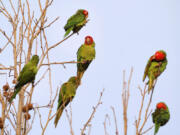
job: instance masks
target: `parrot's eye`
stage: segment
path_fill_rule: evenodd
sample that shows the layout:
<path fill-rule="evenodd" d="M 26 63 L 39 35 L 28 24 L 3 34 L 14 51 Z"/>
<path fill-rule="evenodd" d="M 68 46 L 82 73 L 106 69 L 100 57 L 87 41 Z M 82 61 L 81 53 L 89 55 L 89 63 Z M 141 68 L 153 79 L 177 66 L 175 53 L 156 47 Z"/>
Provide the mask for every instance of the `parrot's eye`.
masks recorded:
<path fill-rule="evenodd" d="M 90 45 L 94 43 L 92 42 L 94 42 L 92 37 L 90 36 L 86 36 L 85 39 L 85 44 Z"/>
<path fill-rule="evenodd" d="M 160 104 L 159 102 L 156 106 L 157 109 L 162 109 L 166 110 L 167 108 L 165 104 L 160 102 Z"/>
<path fill-rule="evenodd" d="M 83 10 L 83 14 L 87 17 L 88 15 L 88 11 L 87 10 Z"/>
<path fill-rule="evenodd" d="M 166 56 L 165 55 L 163 52 L 157 51 L 155 54 L 155 59 L 158 61 L 164 60 Z"/>

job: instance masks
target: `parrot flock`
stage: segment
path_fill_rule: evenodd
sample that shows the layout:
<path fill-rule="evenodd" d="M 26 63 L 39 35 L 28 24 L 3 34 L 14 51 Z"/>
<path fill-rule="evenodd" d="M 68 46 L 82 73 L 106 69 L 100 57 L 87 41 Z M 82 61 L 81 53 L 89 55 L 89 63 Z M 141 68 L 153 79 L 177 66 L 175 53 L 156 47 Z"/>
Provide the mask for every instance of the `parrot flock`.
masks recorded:
<path fill-rule="evenodd" d="M 77 76 L 75 76 L 71 77 L 68 81 L 63 84 L 62 85 L 59 93 L 57 110 L 56 115 L 54 122 L 55 126 L 56 127 L 65 107 L 72 101 L 76 93 L 77 88 L 78 88 L 81 83 L 81 80 L 85 71 L 86 71 L 88 67 L 95 57 L 95 43 L 92 37 L 90 36 L 86 36 L 85 39 L 84 44 L 81 45 L 77 52 Z M 66 37 L 72 30 L 73 32 L 74 33 L 78 33 L 81 28 L 87 23 L 88 11 L 84 10 L 85 9 L 80 9 L 72 16 L 68 19 L 67 23 L 64 27 L 66 33 L 65 33 L 64 37 Z"/>
<path fill-rule="evenodd" d="M 157 51 L 156 50 L 155 54 L 150 57 L 146 65 L 143 78 L 143 80 L 144 82 L 147 76 L 149 80 L 148 79 L 148 83 L 147 81 L 148 87 L 148 95 L 151 91 L 153 95 L 153 91 L 155 86 L 155 82 L 159 76 L 163 73 L 166 68 L 168 62 L 167 61 L 167 56 L 165 51 L 161 50 Z M 170 119 L 170 115 L 169 110 L 167 106 L 164 102 L 157 103 L 155 111 L 152 114 L 152 120 L 155 125 L 155 128 L 154 135 L 157 134 L 158 130 L 159 130 L 160 126 L 164 126 L 169 120 Z"/>
<path fill-rule="evenodd" d="M 57 109 L 56 116 L 54 122 L 56 128 L 58 123 L 58 122 L 66 106 L 72 101 L 76 94 L 77 89 L 81 84 L 81 80 L 85 72 L 89 66 L 90 64 L 95 58 L 96 53 L 95 48 L 95 44 L 94 39 L 90 36 L 86 36 L 85 39 L 84 43 L 80 46 L 77 52 L 77 76 L 70 77 L 70 78 L 67 82 L 63 83 L 60 89 L 59 93 Z M 146 65 L 143 78 L 144 82 L 147 76 L 149 80 L 148 80 L 147 84 L 148 86 L 148 93 L 152 92 L 154 88 L 155 82 L 159 76 L 163 73 L 166 68 L 167 64 L 166 52 L 162 50 L 158 50 L 160 51 L 155 52 L 155 54 L 150 57 Z M 20 91 L 22 87 L 28 83 L 32 83 L 33 86 L 34 82 L 38 70 L 37 66 L 39 61 L 39 56 L 37 55 L 33 55 L 30 61 L 26 64 L 24 66 L 18 77 L 17 82 L 15 86 L 15 90 L 9 101 L 12 102 L 12 101 Z M 68 36 L 72 30 L 73 33 L 78 33 L 81 29 L 87 22 L 88 15 L 88 11 L 83 9 L 79 9 L 75 14 L 68 19 L 66 24 L 64 27 L 65 32 L 64 37 Z M 169 110 L 167 106 L 164 102 L 161 102 L 156 105 L 156 109 L 155 110 L 152 114 L 152 120 L 155 125 L 155 129 L 154 134 L 156 134 L 161 126 L 163 126 L 169 121 L 170 117 L 170 115 Z"/>

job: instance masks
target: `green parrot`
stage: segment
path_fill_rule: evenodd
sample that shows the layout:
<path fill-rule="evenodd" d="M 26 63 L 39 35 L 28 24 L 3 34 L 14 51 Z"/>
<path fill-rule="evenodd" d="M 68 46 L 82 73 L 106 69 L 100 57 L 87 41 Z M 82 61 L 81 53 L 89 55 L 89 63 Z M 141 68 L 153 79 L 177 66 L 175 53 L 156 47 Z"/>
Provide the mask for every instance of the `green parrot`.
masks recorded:
<path fill-rule="evenodd" d="M 88 13 L 89 12 L 83 9 L 79 9 L 75 14 L 68 19 L 67 23 L 64 27 L 64 28 L 66 32 L 64 36 L 65 38 L 72 30 L 73 32 L 74 33 L 78 33 L 81 28 L 87 23 Z"/>
<path fill-rule="evenodd" d="M 90 36 L 86 36 L 85 39 L 85 43 L 82 45 L 81 46 L 78 50 L 77 53 L 77 62 L 80 62 L 78 63 L 77 64 L 77 73 L 78 83 L 80 86 L 81 82 L 81 79 L 84 73 L 87 69 L 89 65 L 95 57 L 96 52 L 95 51 L 95 44 L 92 37 Z"/>
<path fill-rule="evenodd" d="M 161 102 L 156 105 L 156 109 L 155 110 L 152 114 L 153 123 L 155 124 L 155 128 L 154 135 L 157 134 L 158 130 L 159 130 L 160 126 L 164 126 L 169 120 L 170 119 L 170 115 L 169 110 L 167 106 L 164 102 Z"/>
<path fill-rule="evenodd" d="M 166 69 L 167 63 L 166 52 L 162 50 L 157 51 L 153 56 L 152 55 L 148 61 L 144 72 L 143 81 L 144 81 L 147 75 L 149 79 L 148 84 L 149 85 L 148 88 L 148 92 L 149 94 L 151 90 L 154 86 L 154 83 L 157 78 L 158 77 L 159 77 L 162 72 Z"/>
<path fill-rule="evenodd" d="M 59 93 L 58 104 L 56 117 L 54 122 L 55 126 L 56 127 L 61 116 L 63 111 L 68 104 L 72 101 L 76 93 L 77 87 L 78 89 L 77 77 L 74 76 L 72 77 L 67 81 L 69 82 L 67 82 L 62 85 Z"/>
<path fill-rule="evenodd" d="M 16 96 L 24 85 L 28 83 L 32 82 L 33 85 L 35 78 L 35 77 L 37 73 L 38 69 L 37 70 L 37 65 L 39 61 L 39 56 L 37 55 L 33 55 L 30 61 L 25 65 L 20 73 L 20 74 L 17 80 L 18 81 L 16 85 L 15 86 L 15 90 L 9 101 L 12 102 L 12 101 Z"/>

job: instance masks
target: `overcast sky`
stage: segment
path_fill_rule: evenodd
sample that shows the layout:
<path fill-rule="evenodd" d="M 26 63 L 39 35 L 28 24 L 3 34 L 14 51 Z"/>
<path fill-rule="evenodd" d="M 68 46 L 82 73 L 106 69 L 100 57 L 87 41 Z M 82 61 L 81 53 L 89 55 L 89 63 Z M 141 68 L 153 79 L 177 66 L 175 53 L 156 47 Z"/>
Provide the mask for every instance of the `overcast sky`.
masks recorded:
<path fill-rule="evenodd" d="M 121 97 L 122 89 L 122 76 L 123 70 L 126 70 L 126 75 L 128 76 L 132 66 L 134 69 L 130 91 L 131 91 L 128 112 L 128 131 L 129 135 L 135 135 L 135 129 L 134 122 L 138 115 L 138 110 L 140 106 L 140 94 L 138 90 L 138 85 L 144 87 L 142 80 L 144 69 L 149 58 L 152 55 L 158 50 L 162 49 L 167 52 L 168 63 L 167 68 L 159 78 L 155 89 L 151 108 L 154 109 L 157 102 L 164 101 L 169 107 L 171 115 L 171 119 L 164 127 L 160 128 L 158 135 L 167 135 L 171 134 L 176 135 L 180 134 L 180 128 L 179 130 L 180 120 L 179 98 L 180 92 L 179 80 L 180 70 L 180 63 L 178 59 L 180 55 L 180 1 L 176 0 L 112 0 L 106 1 L 98 0 L 73 0 L 63 1 L 55 0 L 48 11 L 49 22 L 59 15 L 60 19 L 47 31 L 49 45 L 55 43 L 63 38 L 64 32 L 63 28 L 66 23 L 67 19 L 79 9 L 85 9 L 89 11 L 89 18 L 90 20 L 86 26 L 80 31 L 78 36 L 76 35 L 66 41 L 60 46 L 50 52 L 50 61 L 60 61 L 58 62 L 76 60 L 76 54 L 77 50 L 84 41 L 85 36 L 90 35 L 93 37 L 96 44 L 96 58 L 91 64 L 85 73 L 82 80 L 82 84 L 78 89 L 75 97 L 72 103 L 73 119 L 73 127 L 75 135 L 79 135 L 81 130 L 80 130 L 88 119 L 99 97 L 100 93 L 104 87 L 105 91 L 102 100 L 103 104 L 99 106 L 92 123 L 91 135 L 100 135 L 104 134 L 103 122 L 106 114 L 110 114 L 111 124 L 107 128 L 109 134 L 111 135 L 115 134 L 115 127 L 113 121 L 111 106 L 115 107 L 117 117 L 119 132 L 123 133 L 122 101 Z M 53 89 L 55 94 L 57 86 L 67 81 L 72 76 L 76 75 L 76 64 L 69 64 L 65 67 L 57 65 L 52 66 Z M 44 79 L 41 84 L 36 87 L 32 102 L 37 102 L 41 105 L 44 105 L 48 103 L 49 93 L 48 79 Z M 57 135 L 61 134 L 65 135 L 69 134 L 69 127 L 65 113 L 64 112 L 55 130 L 53 120 L 49 125 L 45 134 L 48 135 L 52 134 Z M 30 135 L 37 135 L 41 134 L 41 130 L 38 117 L 37 115 Z M 12 61 L 6 56 L 11 55 L 7 48 L 2 55 L 0 53 L 0 63 L 11 64 Z M 0 28 L 4 29 L 8 29 L 9 25 L 2 23 L 6 21 L 1 20 L 0 24 Z M 43 113 L 43 117 L 46 118 L 47 114 L 46 110 L 40 112 Z M 147 128 L 153 124 L 150 117 Z M 40 74 L 42 74 L 43 68 L 42 71 L 38 72 L 37 78 L 40 78 Z M 6 81 L 5 78 L 0 83 L 0 87 Z M 37 6 L 37 2 L 33 1 L 32 5 Z M 150 132 L 146 135 L 152 135 L 154 129 Z M 38 15 L 39 10 L 35 10 Z M 54 112 L 56 109 L 56 105 L 55 103 Z"/>

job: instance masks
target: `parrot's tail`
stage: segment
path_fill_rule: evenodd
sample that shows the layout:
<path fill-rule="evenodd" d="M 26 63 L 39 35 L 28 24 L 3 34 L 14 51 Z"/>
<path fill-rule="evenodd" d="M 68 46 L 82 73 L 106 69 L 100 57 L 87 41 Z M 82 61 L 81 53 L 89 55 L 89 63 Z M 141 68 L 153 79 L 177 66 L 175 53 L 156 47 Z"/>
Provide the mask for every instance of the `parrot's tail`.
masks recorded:
<path fill-rule="evenodd" d="M 11 103 L 13 99 L 14 99 L 21 89 L 21 87 L 17 88 L 16 88 L 13 94 L 10 98 L 9 101 Z"/>
<path fill-rule="evenodd" d="M 149 80 L 148 91 L 148 95 L 153 87 L 154 81 L 151 77 Z"/>
<path fill-rule="evenodd" d="M 81 79 L 84 73 L 85 72 L 79 72 L 78 70 L 77 75 L 78 86 L 79 85 L 81 84 Z"/>
<path fill-rule="evenodd" d="M 66 34 L 65 32 L 64 39 L 73 29 L 73 27 L 72 27 L 68 29 L 67 28 Z"/>
<path fill-rule="evenodd" d="M 143 81 L 143 83 L 146 78 L 146 74 L 144 72 Z"/>
<path fill-rule="evenodd" d="M 156 123 L 155 126 L 155 128 L 154 135 L 156 135 L 156 134 L 158 131 L 160 127 L 160 124 Z"/>
<path fill-rule="evenodd" d="M 62 114 L 63 110 L 61 107 L 59 110 L 58 108 L 58 111 L 56 115 L 55 120 L 54 122 L 55 126 L 56 127 L 60 118 Z"/>

